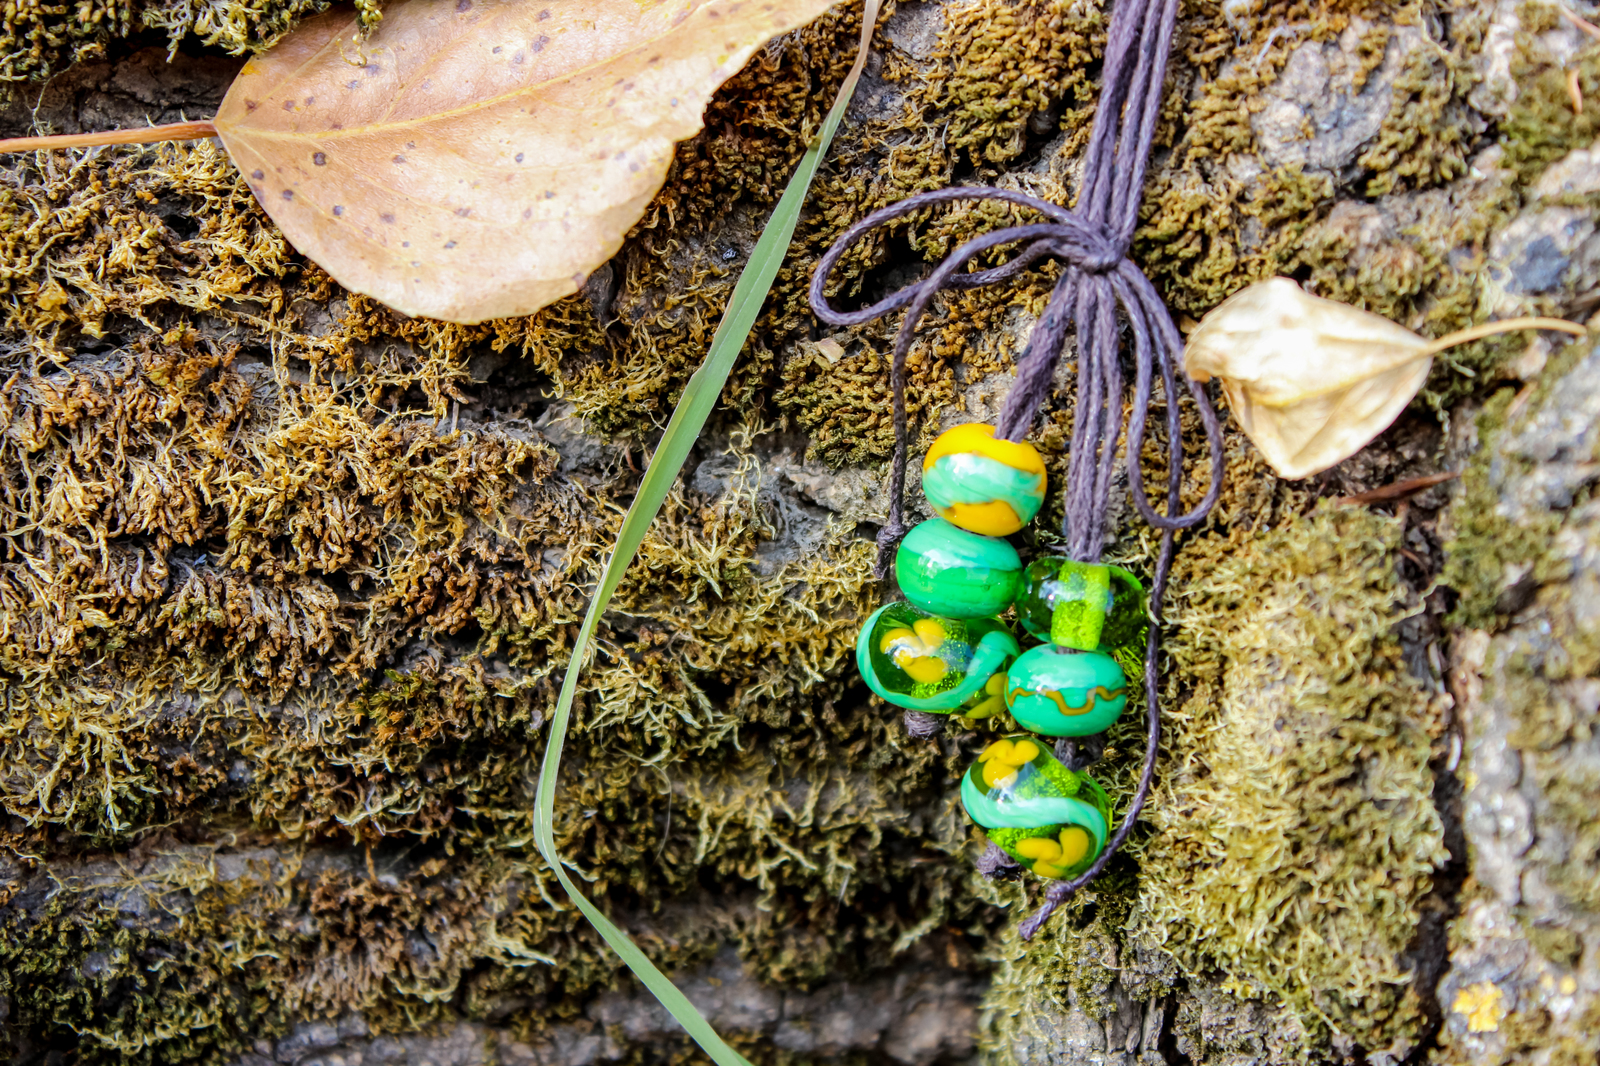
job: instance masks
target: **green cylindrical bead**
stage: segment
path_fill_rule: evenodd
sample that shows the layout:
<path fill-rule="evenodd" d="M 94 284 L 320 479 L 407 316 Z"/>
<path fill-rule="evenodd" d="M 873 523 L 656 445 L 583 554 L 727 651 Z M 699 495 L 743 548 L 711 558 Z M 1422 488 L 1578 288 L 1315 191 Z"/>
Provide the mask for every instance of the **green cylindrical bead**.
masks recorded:
<path fill-rule="evenodd" d="M 1005 671 L 1021 650 L 1008 628 L 994 619 L 962 620 L 937 617 L 903 601 L 879 607 L 862 628 L 856 647 L 858 669 L 871 690 L 895 706 L 934 713 L 958 713 L 970 718 L 986 718 L 1004 710 Z"/>
<path fill-rule="evenodd" d="M 1042 644 L 1021 654 L 1008 670 L 1006 701 L 1014 719 L 1025 729 L 1050 737 L 1088 736 L 1103 731 L 1119 718 L 1127 702 L 1127 683 L 1121 666 L 1111 657 L 1098 651 L 1080 651 Z"/>
<path fill-rule="evenodd" d="M 1098 650 L 1112 655 L 1128 669 L 1127 653 L 1142 658 L 1148 627 L 1144 589 L 1136 576 L 1119 567 L 1057 558 L 1038 559 L 1026 568 L 1016 602 L 1019 620 L 1030 634 L 1063 647 L 1085 650 Z"/>
<path fill-rule="evenodd" d="M 985 618 L 998 614 L 1010 606 L 1020 586 L 1022 567 L 1017 551 L 1006 541 L 961 529 L 939 517 L 918 524 L 902 540 L 895 559 L 896 578 L 907 599 L 927 612 L 953 619 Z"/>
<path fill-rule="evenodd" d="M 966 812 L 1004 852 L 1037 875 L 1054 879 L 1068 879 L 1086 870 L 1105 849 L 1112 815 L 1110 798 L 1093 779 L 1060 763 L 1037 738 L 1017 735 L 992 742 L 963 776 L 960 795 Z"/>

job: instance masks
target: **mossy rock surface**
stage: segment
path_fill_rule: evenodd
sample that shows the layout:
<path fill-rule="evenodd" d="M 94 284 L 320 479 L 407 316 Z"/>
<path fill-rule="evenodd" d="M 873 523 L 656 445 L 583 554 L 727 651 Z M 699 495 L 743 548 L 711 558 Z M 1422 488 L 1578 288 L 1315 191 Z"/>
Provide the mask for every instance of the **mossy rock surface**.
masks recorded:
<path fill-rule="evenodd" d="M 1517 335 L 1442 356 L 1418 402 L 1367 451 L 1307 482 L 1277 480 L 1229 422 L 1229 483 L 1209 523 L 1182 536 L 1167 607 L 1158 790 L 1125 855 L 1027 945 L 1014 932 L 1040 886 L 983 880 L 970 865 L 983 846 L 957 804 L 958 777 L 1004 721 L 915 741 L 853 674 L 855 630 L 883 595 L 869 576 L 891 438 L 887 355 L 896 321 L 821 331 L 804 304 L 811 269 L 842 229 L 875 207 L 955 182 L 1002 184 L 1070 203 L 1093 110 L 1108 11 L 1095 0 L 932 0 L 894 4 L 877 32 L 869 71 L 720 409 L 605 619 L 563 768 L 555 836 L 596 896 L 754 1062 L 900 1063 L 1593 1062 L 1600 1023 L 1600 839 L 1594 832 L 1600 560 L 1592 502 L 1600 381 L 1591 347 Z M 694 1054 L 575 914 L 530 844 L 538 753 L 578 620 L 660 426 L 702 356 L 744 258 L 849 62 L 860 5 L 847 4 L 768 48 L 720 92 L 622 252 L 577 295 L 530 317 L 467 327 L 403 318 L 341 288 L 287 245 L 213 142 L 0 159 L 0 1039 L 16 1062 L 688 1062 Z M 1600 44 L 1552 8 L 1527 3 L 1185 2 L 1134 254 L 1178 314 L 1197 317 L 1247 283 L 1280 273 L 1431 335 L 1513 313 L 1586 317 L 1596 304 Z M 323 4 L 222 1 L 12 5 L 0 17 L 0 126 L 68 131 L 206 115 L 241 62 Z M 908 406 L 922 434 L 993 416 L 1059 267 L 1047 263 L 1007 285 L 941 300 L 911 352 Z M 840 301 L 876 299 L 970 236 L 1018 219 L 989 204 L 905 222 L 845 257 Z M 1023 558 L 1057 540 L 1073 398 L 1065 375 L 1037 435 L 1052 487 Z M 1092 773 L 1123 804 L 1136 782 L 1143 724 L 1125 714 Z M 1148 577 L 1157 540 L 1119 498 L 1108 560 Z M 1379 506 L 1346 498 L 1443 469 L 1462 478 Z M 1192 470 L 1202 470 L 1197 419 L 1184 409 Z"/>

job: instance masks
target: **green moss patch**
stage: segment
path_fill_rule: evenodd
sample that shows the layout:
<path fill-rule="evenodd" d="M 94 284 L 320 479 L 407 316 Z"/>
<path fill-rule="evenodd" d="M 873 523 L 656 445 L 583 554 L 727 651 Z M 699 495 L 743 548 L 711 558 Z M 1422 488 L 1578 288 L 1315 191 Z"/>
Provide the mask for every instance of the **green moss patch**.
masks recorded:
<path fill-rule="evenodd" d="M 1237 536 L 1228 543 L 1190 545 L 1168 614 L 1175 628 L 1169 651 L 1190 693 L 1167 714 L 1169 755 L 1148 820 L 1154 832 L 1140 851 L 1140 896 L 1133 928 L 1192 968 L 1219 967 L 1239 989 L 1280 997 L 1299 1014 L 1308 1032 L 1342 1034 L 1372 1048 L 1416 1033 L 1424 1021 L 1402 957 L 1420 926 L 1419 904 L 1431 889 L 1433 871 L 1446 857 L 1428 760 L 1440 723 L 1425 694 L 1406 673 L 1393 628 L 1404 596 L 1393 574 L 1398 525 L 1366 511 L 1323 509 L 1271 532 Z"/>

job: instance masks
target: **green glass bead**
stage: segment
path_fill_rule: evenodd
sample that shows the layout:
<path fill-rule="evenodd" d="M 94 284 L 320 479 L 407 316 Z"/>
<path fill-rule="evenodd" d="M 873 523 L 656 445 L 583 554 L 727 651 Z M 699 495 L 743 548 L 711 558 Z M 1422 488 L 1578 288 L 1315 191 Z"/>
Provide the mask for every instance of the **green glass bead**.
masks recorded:
<path fill-rule="evenodd" d="M 1031 444 L 996 439 L 994 427 L 976 422 L 954 427 L 938 437 L 924 458 L 922 488 L 937 514 L 959 527 L 982 535 L 1003 536 L 1018 532 L 1040 510 L 1045 494 L 1046 471 L 1043 459 Z"/>
<path fill-rule="evenodd" d="M 890 703 L 904 708 L 935 713 L 957 712 L 969 718 L 986 718 L 1004 710 L 1005 671 L 1021 650 L 1015 638 L 1003 624 L 993 619 L 961 620 L 937 617 L 903 601 L 880 607 L 864 624 L 857 642 L 857 666 L 870 689 Z"/>
<path fill-rule="evenodd" d="M 1033 873 L 1051 879 L 1068 879 L 1086 870 L 1105 849 L 1112 813 L 1110 798 L 1091 777 L 1063 766 L 1037 739 L 1018 734 L 992 742 L 962 778 L 961 799 L 968 816 L 984 830 L 991 841 Z"/>
<path fill-rule="evenodd" d="M 1101 652 L 1066 649 L 1053 645 L 1042 645 L 1025 651 L 1008 669 L 1006 701 L 1014 719 L 1021 727 L 1042 735 L 1056 737 L 1089 736 L 1103 731 L 1119 718 L 1127 702 L 1127 683 L 1122 669 L 1114 659 Z"/>
<path fill-rule="evenodd" d="M 1011 604 L 1021 583 L 1022 565 L 1016 550 L 1006 541 L 961 529 L 939 517 L 918 524 L 903 539 L 896 554 L 895 571 L 901 589 L 910 602 L 932 614 L 955 619 L 985 618 L 1001 613 Z"/>
<path fill-rule="evenodd" d="M 1141 661 L 1148 630 L 1144 589 L 1137 578 L 1124 569 L 1106 564 L 1092 564 L 1056 558 L 1038 559 L 1026 568 L 1016 602 L 1019 620 L 1027 631 L 1042 640 L 1077 650 L 1098 650 L 1114 656 L 1127 669 L 1126 652 Z M 1128 671 L 1131 677 L 1141 672 L 1136 668 Z"/>

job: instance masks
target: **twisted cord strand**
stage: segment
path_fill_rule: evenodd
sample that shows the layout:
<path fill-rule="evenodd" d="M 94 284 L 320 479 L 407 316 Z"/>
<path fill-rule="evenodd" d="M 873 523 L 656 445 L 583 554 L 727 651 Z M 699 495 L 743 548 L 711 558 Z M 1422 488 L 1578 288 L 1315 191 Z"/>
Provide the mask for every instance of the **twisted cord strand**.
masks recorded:
<path fill-rule="evenodd" d="M 1224 461 L 1220 421 L 1203 386 L 1183 374 L 1206 437 L 1211 478 L 1205 496 L 1189 512 L 1181 512 L 1183 453 L 1177 378 L 1182 364 L 1182 341 L 1160 294 L 1128 257 L 1158 113 L 1179 0 L 1117 0 L 1109 28 L 1101 92 L 1076 205 L 1072 210 L 1017 191 L 986 187 L 956 187 L 921 193 L 874 212 L 847 229 L 821 259 L 808 293 L 816 317 L 834 326 L 859 325 L 904 308 L 890 367 L 895 437 L 887 520 L 878 537 L 877 577 L 888 578 L 895 548 L 904 534 L 904 488 L 907 439 L 904 368 L 920 321 L 941 289 L 966 290 L 1010 280 L 1041 259 L 1057 258 L 1066 265 L 1017 365 L 1016 380 L 997 419 L 996 436 L 1018 442 L 1032 429 L 1049 397 L 1069 329 L 1077 333 L 1076 397 L 1065 494 L 1064 536 L 1071 559 L 1098 563 L 1103 551 L 1119 441 L 1126 429 L 1126 468 L 1135 508 L 1161 535 L 1149 600 L 1151 621 L 1144 660 L 1147 747 L 1137 789 L 1119 826 L 1091 867 L 1073 880 L 1052 883 L 1041 908 L 1019 927 L 1024 938 L 1030 938 L 1065 900 L 1100 874 L 1130 833 L 1151 790 L 1160 741 L 1158 631 L 1178 532 L 1201 523 L 1221 494 Z M 1046 222 L 1005 227 L 962 243 L 921 280 L 907 285 L 859 311 L 837 311 L 826 299 L 827 282 L 849 249 L 865 236 L 891 223 L 960 200 L 995 200 L 1042 215 Z M 1167 471 L 1164 512 L 1151 505 L 1141 468 L 1150 405 L 1158 375 L 1165 407 Z M 1131 336 L 1134 396 L 1125 425 L 1119 310 Z M 967 271 L 974 258 L 1011 244 L 1021 247 L 999 266 Z M 920 732 L 935 724 L 908 716 L 908 726 Z"/>
<path fill-rule="evenodd" d="M 1090 867 L 1072 880 L 1052 883 L 1039 910 L 1019 925 L 1019 935 L 1029 940 L 1061 904 L 1099 875 L 1130 834 L 1152 788 L 1161 735 L 1159 708 L 1159 635 L 1162 607 L 1175 551 L 1175 530 L 1163 530 L 1150 592 L 1151 622 L 1146 639 L 1143 679 L 1146 701 L 1146 749 L 1138 783 L 1128 811 L 1102 853 Z M 1148 361 L 1141 356 L 1145 351 L 1156 350 L 1148 323 L 1136 306 L 1129 319 L 1139 366 L 1148 374 Z M 1168 452 L 1167 513 L 1175 512 L 1179 505 L 1182 480 L 1182 453 L 1175 447 Z M 1176 403 L 1169 399 L 1176 396 L 1172 363 L 1164 360 L 1161 367 L 1167 406 L 1168 430 L 1172 440 L 1177 440 L 1180 414 Z"/>

